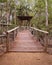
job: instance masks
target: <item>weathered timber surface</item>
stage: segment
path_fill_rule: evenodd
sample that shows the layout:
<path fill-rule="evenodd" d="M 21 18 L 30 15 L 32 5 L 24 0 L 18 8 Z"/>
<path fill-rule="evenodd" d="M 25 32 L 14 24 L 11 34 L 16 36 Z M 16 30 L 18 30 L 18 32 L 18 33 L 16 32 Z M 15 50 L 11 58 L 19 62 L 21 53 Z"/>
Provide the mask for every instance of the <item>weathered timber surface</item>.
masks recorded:
<path fill-rule="evenodd" d="M 40 43 L 40 42 L 35 39 L 37 38 L 33 36 L 30 31 L 26 30 L 24 30 L 19 32 L 18 32 L 16 40 L 14 42 L 13 48 L 10 48 L 9 51 L 12 51 L 17 52 L 15 51 L 20 52 L 42 52 L 43 51 L 43 47 Z M 11 42 L 11 44 L 12 44 L 12 43 Z"/>

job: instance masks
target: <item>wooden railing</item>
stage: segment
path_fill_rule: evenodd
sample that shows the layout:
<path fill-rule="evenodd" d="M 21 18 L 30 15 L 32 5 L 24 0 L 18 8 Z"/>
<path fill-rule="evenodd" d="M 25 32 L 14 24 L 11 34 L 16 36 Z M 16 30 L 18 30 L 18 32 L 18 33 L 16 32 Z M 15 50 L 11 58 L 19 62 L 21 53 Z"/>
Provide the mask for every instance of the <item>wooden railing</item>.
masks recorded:
<path fill-rule="evenodd" d="M 0 55 L 4 54 L 6 51 L 6 35 L 2 34 L 1 36 L 0 34 Z"/>
<path fill-rule="evenodd" d="M 11 42 L 14 41 L 17 35 L 17 34 L 19 27 L 16 27 L 12 29 L 7 31 L 6 33 L 5 31 L 5 34 L 0 35 L 0 55 L 1 55 L 8 51 L 11 45 Z"/>
<path fill-rule="evenodd" d="M 49 32 L 38 29 L 34 27 L 25 26 L 21 26 L 22 31 L 23 29 L 27 29 L 31 31 L 30 32 L 37 38 L 37 42 L 38 40 L 44 47 L 44 51 L 47 52 L 49 41 Z"/>
<path fill-rule="evenodd" d="M 49 41 L 48 36 L 49 32 L 45 31 L 32 27 L 30 27 L 30 32 L 31 30 L 32 34 L 36 36 L 38 40 L 44 47 L 44 51 L 47 52 L 48 45 Z"/>
<path fill-rule="evenodd" d="M 19 27 L 16 27 L 6 32 L 7 40 L 6 46 L 7 48 L 7 52 L 9 49 L 11 41 L 13 41 L 14 41 L 17 35 L 17 34 Z M 12 39 L 13 40 L 11 40 L 11 39 Z"/>
<path fill-rule="evenodd" d="M 18 27 L 17 27 L 11 30 L 7 31 L 7 47 L 6 45 L 7 49 L 7 52 L 10 46 L 9 44 L 10 42 L 10 36 L 12 36 L 12 40 L 16 40 L 15 39 L 17 35 L 17 30 L 20 29 L 22 30 L 27 29 L 31 31 L 33 35 L 37 37 L 37 39 L 44 47 L 44 51 L 47 52 L 48 45 L 49 41 L 48 36 L 49 33 L 46 31 L 41 30 L 33 27 L 24 26 Z"/>
<path fill-rule="evenodd" d="M 24 26 L 20 27 L 16 27 L 12 29 L 7 31 L 5 36 L 6 40 L 6 51 L 8 51 L 10 46 L 12 45 L 10 45 L 12 41 L 14 41 L 17 35 L 19 29 L 21 28 L 22 30 L 26 29 L 30 30 L 33 35 L 37 37 L 37 39 L 44 47 L 44 51 L 47 52 L 48 44 L 49 43 L 48 36 L 49 33 L 46 31 L 41 30 L 33 27 Z M 2 39 L 3 37 L 2 35 L 2 37 L 0 36 Z M 0 47 L 2 46 L 1 44 Z"/>
<path fill-rule="evenodd" d="M 29 27 L 32 29 L 36 31 L 41 32 L 47 34 L 49 33 L 46 31 L 41 30 L 33 27 Z"/>

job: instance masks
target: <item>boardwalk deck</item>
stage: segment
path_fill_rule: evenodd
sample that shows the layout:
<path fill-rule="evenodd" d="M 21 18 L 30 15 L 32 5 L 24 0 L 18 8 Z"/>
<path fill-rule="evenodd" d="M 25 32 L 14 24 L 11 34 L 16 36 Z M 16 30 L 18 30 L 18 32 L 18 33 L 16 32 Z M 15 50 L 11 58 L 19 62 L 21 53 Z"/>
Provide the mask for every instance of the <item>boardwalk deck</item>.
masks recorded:
<path fill-rule="evenodd" d="M 26 30 L 24 30 L 19 32 L 18 31 L 17 37 L 14 42 L 13 48 L 10 48 L 9 51 L 14 52 L 43 52 L 44 51 L 42 46 L 39 41 L 36 40 L 36 37 L 33 36 L 30 31 Z"/>

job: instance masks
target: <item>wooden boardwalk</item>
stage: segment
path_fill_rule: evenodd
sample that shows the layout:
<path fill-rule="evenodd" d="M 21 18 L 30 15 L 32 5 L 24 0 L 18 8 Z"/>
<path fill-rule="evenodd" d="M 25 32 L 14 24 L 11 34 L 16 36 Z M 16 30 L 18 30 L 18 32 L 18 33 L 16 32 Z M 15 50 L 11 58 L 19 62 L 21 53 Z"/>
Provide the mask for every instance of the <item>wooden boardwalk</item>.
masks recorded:
<path fill-rule="evenodd" d="M 37 41 L 36 37 L 33 36 L 30 31 L 26 30 L 25 30 L 18 32 L 17 37 L 14 42 L 14 43 L 13 47 L 9 49 L 9 51 L 14 52 L 43 52 L 44 50 L 43 51 L 43 46 L 41 45 L 39 41 Z"/>

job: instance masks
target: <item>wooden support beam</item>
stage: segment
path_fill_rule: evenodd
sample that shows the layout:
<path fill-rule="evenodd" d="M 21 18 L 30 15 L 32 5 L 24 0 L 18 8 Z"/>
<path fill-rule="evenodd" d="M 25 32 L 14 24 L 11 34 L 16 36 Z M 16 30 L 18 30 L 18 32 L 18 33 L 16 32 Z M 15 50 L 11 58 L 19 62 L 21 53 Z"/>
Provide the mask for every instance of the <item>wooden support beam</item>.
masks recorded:
<path fill-rule="evenodd" d="M 7 53 L 9 49 L 9 35 L 10 34 L 6 33 L 7 38 L 6 49 Z"/>
<path fill-rule="evenodd" d="M 44 51 L 47 52 L 48 44 L 48 34 L 45 34 L 45 39 L 44 48 L 45 46 Z"/>

